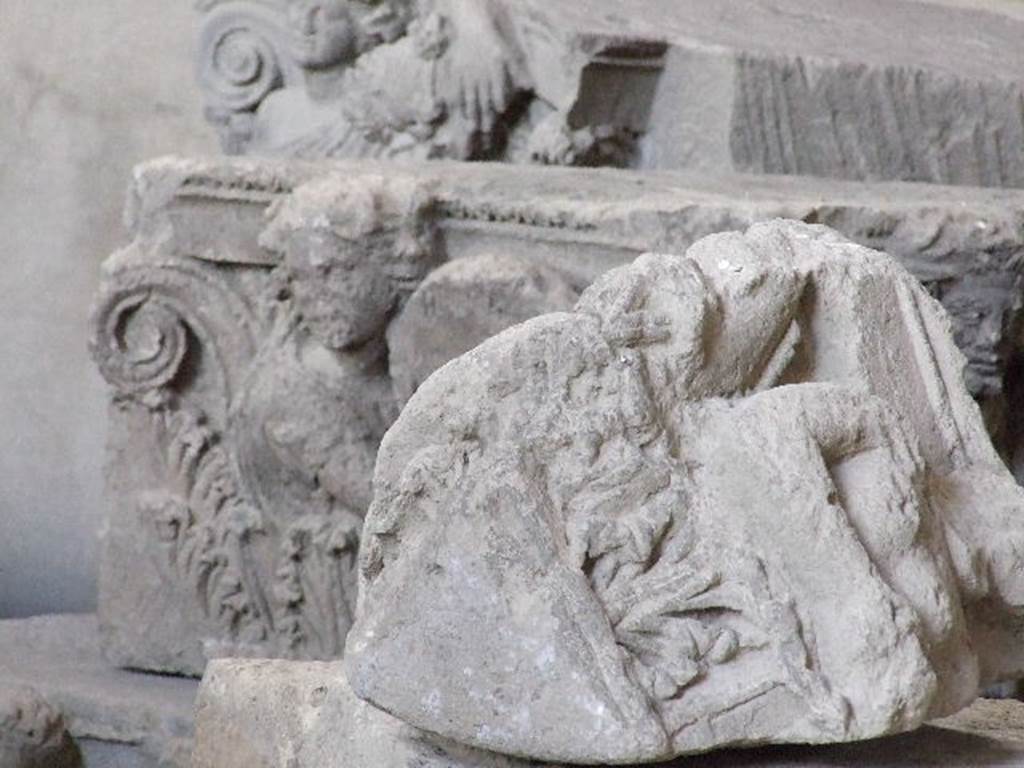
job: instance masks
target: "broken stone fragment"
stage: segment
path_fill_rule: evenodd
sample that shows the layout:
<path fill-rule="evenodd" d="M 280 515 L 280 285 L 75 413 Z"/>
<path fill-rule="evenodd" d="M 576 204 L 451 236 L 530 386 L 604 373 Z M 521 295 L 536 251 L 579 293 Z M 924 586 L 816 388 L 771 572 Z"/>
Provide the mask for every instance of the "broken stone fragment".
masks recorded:
<path fill-rule="evenodd" d="M 0 621 L 0 719 L 18 723 L 14 714 L 26 699 L 17 692 L 31 688 L 48 706 L 41 703 L 20 710 L 38 714 L 21 722 L 43 722 L 52 730 L 33 728 L 34 734 L 56 734 L 58 721 L 61 734 L 65 727 L 74 746 L 68 746 L 69 762 L 61 763 L 63 752 L 45 753 L 44 768 L 79 767 L 78 755 L 84 768 L 123 766 L 143 768 L 188 768 L 193 734 L 193 706 L 199 681 L 166 675 L 155 675 L 117 669 L 102 657 L 97 618 L 88 614 L 67 614 Z M 11 766 L 0 759 L 2 768 Z"/>
<path fill-rule="evenodd" d="M 416 727 L 473 747 L 530 759 L 587 764 L 645 762 L 727 746 L 852 741 L 905 731 L 966 706 L 984 685 L 1024 671 L 1024 646 L 1012 616 L 1024 603 L 1018 553 L 1024 549 L 1024 495 L 997 456 L 963 381 L 964 358 L 954 345 L 946 312 L 895 259 L 849 242 L 825 227 L 778 221 L 701 239 L 684 255 L 648 254 L 597 279 L 571 312 L 546 314 L 505 331 L 448 364 L 422 384 L 381 444 L 360 556 L 360 604 L 345 653 L 354 693 Z"/>
<path fill-rule="evenodd" d="M 81 764 L 79 755 L 66 729 L 61 713 L 55 709 L 35 690 L 28 686 L 0 684 L 0 765 L 4 768 L 77 768 Z"/>

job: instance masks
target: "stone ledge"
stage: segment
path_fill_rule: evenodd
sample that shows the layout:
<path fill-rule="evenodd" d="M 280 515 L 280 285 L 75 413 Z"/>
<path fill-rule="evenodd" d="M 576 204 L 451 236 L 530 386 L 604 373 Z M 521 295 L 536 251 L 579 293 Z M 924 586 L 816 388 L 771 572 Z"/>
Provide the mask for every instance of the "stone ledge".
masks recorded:
<path fill-rule="evenodd" d="M 446 744 L 434 740 L 354 697 L 339 663 L 223 660 L 211 662 L 197 704 L 197 738 L 194 768 L 329 768 L 334 765 L 370 768 L 542 768 L 535 764 Z M 970 708 L 912 733 L 861 743 L 825 746 L 789 746 L 725 751 L 684 758 L 663 765 L 667 768 L 928 768 L 939 766 L 966 768 L 1006 768 L 1024 765 L 1024 702 L 1005 700 L 977 700 Z"/>
<path fill-rule="evenodd" d="M 423 768 L 474 766 L 516 768 L 525 764 L 488 755 L 485 763 L 466 762 L 468 751 L 444 758 L 439 747 L 417 738 L 414 730 L 354 699 L 334 663 L 219 661 L 211 672 L 222 684 L 204 689 L 197 768 L 273 768 L 289 765 L 282 755 L 334 755 L 338 765 L 348 765 L 369 742 L 385 762 L 358 762 L 358 768 L 407 768 L 399 758 L 410 745 L 434 762 L 422 762 Z M 188 768 L 191 745 L 193 701 L 199 684 L 191 680 L 117 670 L 104 663 L 99 653 L 95 618 L 89 614 L 0 621 L 0 676 L 7 685 L 31 684 L 64 714 L 81 755 L 84 768 L 106 768 L 111 765 L 144 768 Z M 1024 702 L 979 700 L 967 710 L 910 734 L 865 743 L 827 747 L 789 747 L 729 751 L 676 761 L 672 768 L 908 768 L 939 766 L 986 768 L 1024 766 Z M 325 701 L 336 701 L 352 708 L 336 720 L 364 724 L 362 732 L 347 732 L 342 725 L 318 730 L 316 711 Z M 202 762 L 217 737 L 221 751 L 228 745 L 237 758 L 233 764 L 223 751 L 218 762 Z M 322 762 L 298 762 L 292 768 L 330 768 Z M 273 710 L 287 700 L 293 709 L 279 718 Z M 232 733 L 232 744 L 225 744 L 225 733 Z M 390 732 L 393 744 L 381 741 Z"/>

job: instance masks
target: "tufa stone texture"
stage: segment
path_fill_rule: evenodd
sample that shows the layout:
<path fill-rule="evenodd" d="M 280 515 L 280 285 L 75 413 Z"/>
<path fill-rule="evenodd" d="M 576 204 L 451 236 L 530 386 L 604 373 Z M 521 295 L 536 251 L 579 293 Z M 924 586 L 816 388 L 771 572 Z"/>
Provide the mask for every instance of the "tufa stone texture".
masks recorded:
<path fill-rule="evenodd" d="M 1024 496 L 993 448 L 963 381 L 964 356 L 954 346 L 948 316 L 907 271 L 887 255 L 855 245 L 825 227 L 780 221 L 702 239 L 682 255 L 648 254 L 595 280 L 572 312 L 543 315 L 495 336 L 432 375 L 413 396 L 380 447 L 360 556 L 360 605 L 345 653 L 349 678 L 356 694 L 416 727 L 473 747 L 538 760 L 587 764 L 644 762 L 729 746 L 854 741 L 910 730 L 968 705 L 985 685 L 1024 673 L 1024 642 L 1013 618 L 1024 603 L 1018 556 L 1024 546 Z"/>

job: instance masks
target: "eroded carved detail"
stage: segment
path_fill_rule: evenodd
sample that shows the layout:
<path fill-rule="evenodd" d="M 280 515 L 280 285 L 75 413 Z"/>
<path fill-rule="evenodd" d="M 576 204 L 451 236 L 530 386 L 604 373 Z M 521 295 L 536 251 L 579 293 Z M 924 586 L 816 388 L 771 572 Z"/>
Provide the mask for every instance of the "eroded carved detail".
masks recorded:
<path fill-rule="evenodd" d="M 219 273 L 197 262 L 160 256 L 133 246 L 107 263 L 103 291 L 94 311 L 92 352 L 102 373 L 115 388 L 117 407 L 148 413 L 154 442 L 160 447 L 162 471 L 157 487 L 139 489 L 136 504 L 139 523 L 162 554 L 167 582 L 188 584 L 198 607 L 234 641 L 252 645 L 266 640 L 273 623 L 260 578 L 247 552 L 252 538 L 264 532 L 260 512 L 249 502 L 224 435 L 231 400 L 240 384 L 244 359 L 253 352 L 260 323 L 254 303 Z"/>
<path fill-rule="evenodd" d="M 285 16 L 282 4 L 271 0 L 200 0 L 196 6 L 205 16 L 200 38 L 198 57 L 198 80 L 208 99 L 206 118 L 218 127 L 225 150 L 231 154 L 241 153 L 252 139 L 254 111 L 272 91 L 298 83 L 301 79 L 301 71 L 288 55 L 287 42 L 284 36 Z"/>
<path fill-rule="evenodd" d="M 462 355 L 423 383 L 381 445 L 361 559 L 361 611 L 346 648 L 346 667 L 357 694 L 416 726 L 483 749 L 553 761 L 645 761 L 733 744 L 844 741 L 902 731 L 966 705 L 985 684 L 1024 669 L 1017 619 L 1024 590 L 1015 565 L 1024 537 L 1024 495 L 995 454 L 965 386 L 946 316 L 910 275 L 885 255 L 856 246 L 823 227 L 773 222 L 700 240 L 683 256 L 651 254 L 601 276 L 585 291 L 573 312 L 536 317 Z"/>
<path fill-rule="evenodd" d="M 520 18 L 500 0 L 203 0 L 199 6 L 204 15 L 200 54 L 200 81 L 208 100 L 207 117 L 219 127 L 225 151 L 307 158 L 338 157 L 381 157 L 491 159 L 570 165 L 628 165 L 641 130 L 608 117 L 580 114 L 574 89 L 561 81 L 579 79 L 588 62 L 582 53 L 556 49 L 565 44 L 527 18 Z M 550 83 L 538 83 L 530 71 L 527 50 L 554 49 L 545 56 L 567 71 L 545 75 Z M 618 57 L 650 59 L 652 43 L 636 43 L 637 52 L 621 44 Z M 654 46 L 656 62 L 663 47 Z"/>
<path fill-rule="evenodd" d="M 247 552 L 253 538 L 265 532 L 261 513 L 242 494 L 233 468 L 220 436 L 210 428 L 203 416 L 189 409 L 176 409 L 166 405 L 154 409 L 153 420 L 159 442 L 167 447 L 168 486 L 159 490 L 140 492 L 137 509 L 143 522 L 151 526 L 153 538 L 165 550 L 169 581 L 190 584 L 205 616 L 214 618 L 223 628 L 227 637 L 244 645 L 255 645 L 267 640 L 273 627 L 272 615 L 259 576 Z"/>
<path fill-rule="evenodd" d="M 134 503 L 141 540 L 156 557 L 162 580 L 188 592 L 203 627 L 206 653 L 334 658 L 340 654 L 355 611 L 356 557 L 377 446 L 398 411 L 386 354 L 385 331 L 405 300 L 435 264 L 434 199 L 428 187 L 410 178 L 367 177 L 350 184 L 308 184 L 278 205 L 264 234 L 265 246 L 282 256 L 278 267 L 223 264 L 216 259 L 166 255 L 159 244 L 141 240 L 107 262 L 103 291 L 94 312 L 92 351 L 102 373 L 115 388 L 115 407 L 144 415 L 156 454 L 148 487 L 136 488 Z M 183 671 L 202 671 L 197 661 Z"/>

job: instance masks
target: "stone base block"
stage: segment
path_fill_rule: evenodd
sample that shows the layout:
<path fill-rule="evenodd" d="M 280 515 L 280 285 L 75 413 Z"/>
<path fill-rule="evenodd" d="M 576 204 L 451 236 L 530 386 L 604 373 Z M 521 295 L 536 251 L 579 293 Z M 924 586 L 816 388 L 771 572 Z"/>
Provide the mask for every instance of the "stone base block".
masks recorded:
<path fill-rule="evenodd" d="M 353 696 L 340 663 L 232 660 L 219 660 L 210 663 L 197 702 L 194 768 L 524 768 L 542 768 L 539 764 L 482 752 L 447 743 L 416 730 Z M 724 751 L 684 758 L 665 764 L 665 768 L 920 768 L 939 766 L 986 768 L 1024 766 L 1024 702 L 980 699 L 966 710 L 909 734 L 866 742 L 823 747 L 797 746 Z"/>
<path fill-rule="evenodd" d="M 193 705 L 198 684 L 193 680 L 119 670 L 106 663 L 100 654 L 97 623 L 93 615 L 60 615 L 21 620 L 0 620 L 0 705 L 0 768 L 23 768 L 38 765 L 48 768 L 188 768 L 193 732 Z M 44 762 L 15 762 L 15 755 L 29 755 L 29 750 L 3 750 L 6 745 L 33 739 L 51 745 L 63 745 L 63 736 L 58 727 L 65 728 L 72 744 L 48 751 Z M 33 704 L 25 695 L 3 695 L 7 690 L 19 692 L 31 690 L 38 697 Z M 39 722 L 39 728 L 53 730 L 50 739 L 27 721 Z M 22 716 L 7 718 L 8 711 Z"/>
<path fill-rule="evenodd" d="M 225 659 L 209 663 L 196 707 L 196 744 L 192 768 L 329 768 L 333 766 L 368 768 L 517 768 L 533 764 L 483 752 L 430 737 L 358 699 L 348 685 L 341 662 L 303 662 Z"/>

